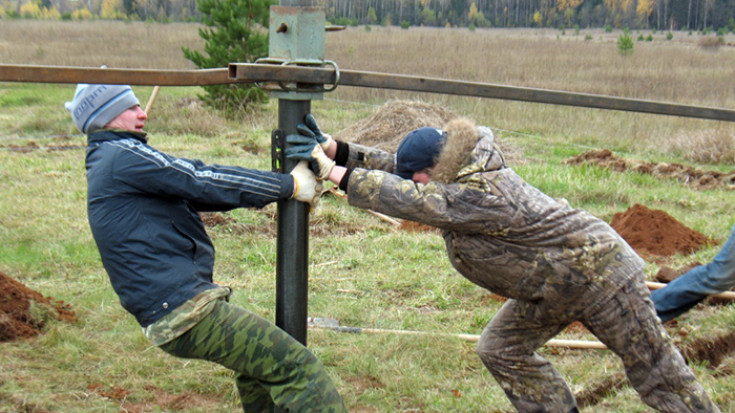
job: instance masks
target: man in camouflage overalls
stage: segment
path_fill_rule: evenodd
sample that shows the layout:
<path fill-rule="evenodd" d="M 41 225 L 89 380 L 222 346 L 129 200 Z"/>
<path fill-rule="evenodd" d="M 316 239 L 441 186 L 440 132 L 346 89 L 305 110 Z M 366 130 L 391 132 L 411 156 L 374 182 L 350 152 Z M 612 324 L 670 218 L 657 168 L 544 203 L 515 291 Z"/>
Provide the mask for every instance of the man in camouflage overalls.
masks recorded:
<path fill-rule="evenodd" d="M 644 262 L 610 226 L 585 211 L 572 208 L 565 202 L 553 199 L 527 183 L 506 165 L 490 129 L 476 126 L 466 119 L 455 119 L 441 130 L 422 128 L 405 137 L 395 154 L 355 144 L 335 141 L 320 131 L 311 115 L 307 115 L 298 135 L 290 135 L 287 140 L 294 145 L 286 153 L 294 159 L 309 159 L 320 177 L 329 179 L 347 193 L 351 205 L 418 222 L 442 229 L 450 261 L 461 274 L 476 284 L 509 299 L 484 329 L 477 347 L 477 353 L 519 412 L 577 412 L 576 400 L 564 380 L 551 364 L 535 351 L 574 321 L 579 321 L 622 359 L 628 378 L 645 403 L 661 412 L 718 412 L 657 319 L 644 278 Z"/>
<path fill-rule="evenodd" d="M 345 406 L 323 365 L 307 348 L 272 323 L 246 309 L 229 303 L 230 288 L 213 283 L 214 247 L 199 216 L 199 211 L 223 211 L 241 207 L 262 207 L 272 202 L 292 198 L 313 204 L 322 187 L 307 166 L 301 164 L 288 174 L 249 169 L 237 166 L 208 165 L 201 161 L 174 157 L 150 147 L 143 129 L 147 118 L 130 86 L 79 84 L 72 101 L 66 104 L 76 125 L 88 138 L 86 157 L 89 223 L 105 269 L 123 307 L 135 317 L 150 342 L 173 356 L 213 361 L 233 371 L 243 410 L 247 412 L 345 412 Z"/>

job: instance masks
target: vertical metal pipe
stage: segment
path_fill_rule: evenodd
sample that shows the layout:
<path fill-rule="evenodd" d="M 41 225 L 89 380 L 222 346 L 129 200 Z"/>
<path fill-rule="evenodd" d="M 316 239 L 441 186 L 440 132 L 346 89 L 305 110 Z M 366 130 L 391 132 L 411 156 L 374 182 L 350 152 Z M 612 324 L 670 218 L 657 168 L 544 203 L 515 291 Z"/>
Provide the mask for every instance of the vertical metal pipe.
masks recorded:
<path fill-rule="evenodd" d="M 307 339 L 308 267 L 308 223 L 309 205 L 292 199 L 278 202 L 277 233 L 276 296 L 276 324 L 293 337 L 306 346 Z M 309 113 L 311 105 L 311 100 L 293 100 L 279 99 L 279 129 L 286 135 L 296 133 L 296 125 L 302 121 L 305 114 Z M 284 170 L 289 171 L 294 168 L 295 162 L 286 160 Z M 285 142 L 281 141 L 281 151 L 285 150 Z"/>
<path fill-rule="evenodd" d="M 276 267 L 276 324 L 297 340 L 306 346 L 307 338 L 308 268 L 308 225 L 309 205 L 293 200 L 278 202 L 277 262 Z M 324 10 L 315 6 L 315 0 L 288 1 L 282 0 L 279 6 L 270 6 L 269 60 L 309 65 L 322 63 L 324 59 L 324 29 L 325 23 Z M 307 91 L 302 88 L 283 87 L 283 90 L 273 91 L 271 95 L 279 98 L 279 127 L 275 136 L 274 153 L 281 158 L 279 167 L 285 172 L 291 171 L 295 162 L 283 160 L 282 156 L 285 150 L 285 136 L 296 133 L 296 126 L 311 109 L 311 99 L 321 99 L 322 95 L 321 91 Z"/>

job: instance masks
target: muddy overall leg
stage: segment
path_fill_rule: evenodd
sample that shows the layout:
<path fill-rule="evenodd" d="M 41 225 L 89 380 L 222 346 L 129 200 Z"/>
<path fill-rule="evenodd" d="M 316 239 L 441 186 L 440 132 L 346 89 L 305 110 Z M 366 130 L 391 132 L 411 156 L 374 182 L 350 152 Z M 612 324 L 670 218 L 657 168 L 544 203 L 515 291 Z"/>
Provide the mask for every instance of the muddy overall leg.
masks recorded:
<path fill-rule="evenodd" d="M 686 364 L 681 354 L 673 345 L 665 330 L 659 322 L 647 288 L 641 277 L 625 284 L 612 298 L 593 307 L 586 312 L 582 321 L 587 328 L 622 359 L 628 378 L 645 403 L 661 412 L 679 413 L 690 412 L 719 412 Z"/>
<path fill-rule="evenodd" d="M 343 402 L 334 385 L 323 366 L 310 351 L 278 327 L 264 319 L 240 307 L 218 300 L 212 313 L 181 337 L 160 347 L 165 351 L 177 357 L 202 359 L 215 362 L 234 371 L 244 412 L 273 412 L 278 408 L 288 412 L 347 412 Z"/>
<path fill-rule="evenodd" d="M 509 399 L 519 412 L 537 412 L 560 413 L 577 412 L 577 406 L 573 395 L 561 376 L 548 361 L 534 351 L 562 330 L 567 324 L 547 325 L 532 321 L 533 308 L 516 300 L 508 300 L 489 324 L 485 327 L 477 347 L 477 352 L 484 364 L 503 389 Z"/>

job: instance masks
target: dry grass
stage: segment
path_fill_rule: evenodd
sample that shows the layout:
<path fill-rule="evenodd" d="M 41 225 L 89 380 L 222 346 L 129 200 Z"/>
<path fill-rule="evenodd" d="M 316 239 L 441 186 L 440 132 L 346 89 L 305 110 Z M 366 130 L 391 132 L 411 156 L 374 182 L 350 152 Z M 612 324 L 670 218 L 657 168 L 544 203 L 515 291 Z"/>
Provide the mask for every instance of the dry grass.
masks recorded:
<path fill-rule="evenodd" d="M 701 38 L 698 43 L 699 46 L 706 49 L 713 48 L 718 48 L 725 44 L 724 38 L 720 37 L 716 35 L 712 35 Z"/>
<path fill-rule="evenodd" d="M 0 61 L 4 64 L 30 64 L 97 67 L 103 65 L 110 67 L 125 68 L 187 69 L 194 68 L 184 57 L 180 47 L 184 46 L 198 50 L 202 49 L 203 41 L 199 36 L 197 31 L 198 25 L 189 23 L 156 24 L 139 22 L 99 21 L 82 22 L 76 21 L 55 21 L 11 20 L 5 19 L 0 26 Z"/>
<path fill-rule="evenodd" d="M 377 27 L 369 31 L 360 27 L 327 34 L 326 58 L 337 62 L 341 68 L 389 73 L 398 73 L 535 88 L 571 91 L 704 106 L 735 108 L 735 84 L 732 80 L 735 59 L 735 35 L 727 35 L 721 48 L 702 47 L 708 37 L 677 32 L 667 41 L 665 33 L 655 33 L 653 42 L 636 42 L 632 56 L 620 56 L 615 43 L 620 32 L 607 33 L 602 30 L 584 30 L 579 34 L 562 34 L 558 30 L 502 29 L 485 30 Z M 486 99 L 466 98 L 351 87 L 339 87 L 324 99 L 366 103 L 377 106 L 391 99 L 421 100 L 440 105 L 496 129 L 542 136 L 546 140 L 599 147 L 604 145 L 615 151 L 640 152 L 642 156 L 682 156 L 693 162 L 713 162 L 735 158 L 735 146 L 728 137 L 735 136 L 735 123 L 720 122 L 664 116 Z M 196 24 L 159 24 L 94 21 L 90 22 L 24 21 L 5 20 L 0 27 L 0 59 L 1 63 L 60 65 L 181 69 L 192 68 L 181 52 L 181 46 L 202 50 L 203 40 L 198 36 Z M 214 130 L 219 119 L 208 120 L 201 129 L 191 124 L 190 117 L 182 119 L 180 132 Z M 709 130 L 717 131 L 716 149 L 708 147 L 715 142 L 696 138 Z M 345 116 L 346 122 L 331 129 L 338 130 L 351 126 L 354 117 Z M 717 156 L 693 155 L 700 152 L 721 154 Z"/>
<path fill-rule="evenodd" d="M 584 41 L 584 35 L 560 35 L 556 30 L 503 29 L 482 30 L 413 28 L 406 30 L 395 28 L 380 28 L 369 31 L 358 28 L 350 28 L 343 32 L 329 33 L 327 37 L 327 56 L 345 68 L 420 75 L 539 88 L 553 89 L 718 106 L 735 106 L 732 80 L 732 69 L 735 65 L 735 49 L 728 48 L 721 53 L 714 53 L 696 46 L 686 34 L 680 33 L 671 41 L 658 40 L 653 42 L 635 43 L 633 56 L 619 56 L 616 43 L 618 33 L 591 32 L 594 40 Z"/>
<path fill-rule="evenodd" d="M 735 165 L 735 136 L 727 131 L 720 129 L 704 129 L 698 132 L 674 137 L 670 140 L 671 150 L 681 152 L 681 156 L 694 162 L 710 164 L 721 163 Z"/>
<path fill-rule="evenodd" d="M 636 43 L 632 56 L 620 56 L 616 44 L 618 33 L 590 32 L 591 40 L 585 40 L 586 30 L 580 35 L 560 36 L 557 30 L 493 30 L 437 29 L 414 28 L 403 30 L 395 28 L 379 28 L 368 31 L 357 27 L 343 32 L 330 33 L 327 37 L 327 57 L 337 62 L 344 68 L 393 73 L 410 74 L 534 88 L 572 91 L 703 106 L 735 108 L 735 84 L 732 79 L 735 62 L 735 47 L 713 49 L 697 46 L 698 36 L 678 33 L 669 42 L 662 33 L 652 42 Z M 613 150 L 675 155 L 668 141 L 673 136 L 694 136 L 704 129 L 718 129 L 722 135 L 735 136 L 735 124 L 664 116 L 485 99 L 460 98 L 426 94 L 422 95 L 353 88 L 339 88 L 332 97 L 343 100 L 379 103 L 394 97 L 431 100 L 495 128 L 541 135 L 545 139 L 595 146 L 612 145 Z M 722 148 L 726 158 L 735 154 L 735 145 Z"/>

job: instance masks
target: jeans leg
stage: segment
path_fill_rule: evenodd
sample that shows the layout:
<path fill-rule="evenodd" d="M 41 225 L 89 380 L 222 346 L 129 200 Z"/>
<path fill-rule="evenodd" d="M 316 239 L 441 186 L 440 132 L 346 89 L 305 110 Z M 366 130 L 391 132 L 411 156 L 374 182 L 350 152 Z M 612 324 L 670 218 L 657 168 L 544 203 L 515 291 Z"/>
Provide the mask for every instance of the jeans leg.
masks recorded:
<path fill-rule="evenodd" d="M 343 402 L 335 387 L 323 366 L 308 349 L 272 323 L 240 307 L 218 300 L 213 311 L 184 335 L 161 346 L 162 350 L 177 357 L 201 359 L 212 361 L 234 371 L 243 409 L 247 412 L 271 412 L 278 408 L 290 412 L 347 412 Z"/>
<path fill-rule="evenodd" d="M 711 262 L 694 268 L 676 279 L 663 288 L 652 292 L 651 297 L 660 318 L 665 322 L 682 314 L 690 309 L 710 295 L 729 290 L 735 285 L 735 224 L 728 239 L 719 252 Z"/>

